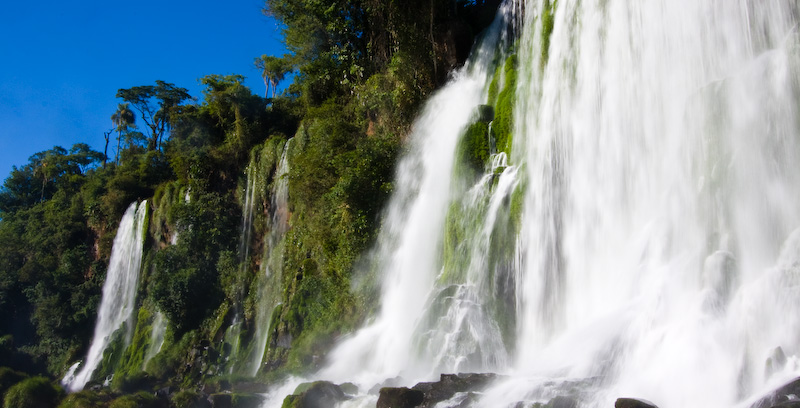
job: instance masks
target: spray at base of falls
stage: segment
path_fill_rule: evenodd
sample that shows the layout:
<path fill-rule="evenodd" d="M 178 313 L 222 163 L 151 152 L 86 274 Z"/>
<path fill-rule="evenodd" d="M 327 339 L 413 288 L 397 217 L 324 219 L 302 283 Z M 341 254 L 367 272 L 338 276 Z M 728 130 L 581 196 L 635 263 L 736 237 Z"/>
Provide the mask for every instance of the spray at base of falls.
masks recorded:
<path fill-rule="evenodd" d="M 81 391 L 89 381 L 103 358 L 104 351 L 115 338 L 115 333 L 122 329 L 122 337 L 126 343 L 130 341 L 133 323 L 131 319 L 134 311 L 140 271 L 147 209 L 147 200 L 140 203 L 132 203 L 123 216 L 115 238 L 105 281 L 103 285 L 101 302 L 98 308 L 98 316 L 91 345 L 86 359 L 78 372 L 71 376 L 76 366 L 72 367 L 62 383 L 70 392 Z"/>

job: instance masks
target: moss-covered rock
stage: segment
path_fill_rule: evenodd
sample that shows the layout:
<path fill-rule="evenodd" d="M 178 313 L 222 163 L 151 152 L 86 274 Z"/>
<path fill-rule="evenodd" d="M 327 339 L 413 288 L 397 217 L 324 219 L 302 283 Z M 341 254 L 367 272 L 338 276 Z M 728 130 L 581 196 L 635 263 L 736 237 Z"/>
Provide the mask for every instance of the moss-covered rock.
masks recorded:
<path fill-rule="evenodd" d="M 458 159 L 459 163 L 466 165 L 471 172 L 481 174 L 485 167 L 490 155 L 489 136 L 489 128 L 487 123 L 483 122 L 476 122 L 467 129 L 457 148 Z"/>
<path fill-rule="evenodd" d="M 10 387 L 6 392 L 4 396 L 4 408 L 41 408 L 56 407 L 64 395 L 64 391 L 60 387 L 53 384 L 47 378 L 38 376 L 26 379 Z"/>
<path fill-rule="evenodd" d="M 550 40 L 554 27 L 554 15 L 556 6 L 558 1 L 556 0 L 544 0 L 544 4 L 542 12 L 542 28 L 540 44 L 541 55 L 540 58 L 540 69 L 543 70 L 547 63 L 549 58 L 549 52 Z"/>
<path fill-rule="evenodd" d="M 346 395 L 338 385 L 325 381 L 319 381 L 317 382 L 300 384 L 296 389 L 294 394 L 286 397 L 283 402 L 282 408 L 318 408 L 331 407 L 347 399 Z"/>
<path fill-rule="evenodd" d="M 8 367 L 0 367 L 0 398 L 2 398 L 6 391 L 13 385 L 18 383 L 27 378 L 27 374 L 17 371 L 13 370 Z"/>
<path fill-rule="evenodd" d="M 419 406 L 423 401 L 426 395 L 421 391 L 404 387 L 400 387 L 398 388 L 382 388 L 380 391 L 379 397 L 376 408 L 413 408 Z"/>
<path fill-rule="evenodd" d="M 495 117 L 492 123 L 492 131 L 495 141 L 495 145 L 497 152 L 505 152 L 510 155 L 512 145 L 513 117 L 513 109 L 515 101 L 517 74 L 517 60 L 516 55 L 511 55 L 506 60 L 503 67 L 505 79 L 503 89 L 499 94 L 497 98 L 497 103 L 495 107 Z"/>

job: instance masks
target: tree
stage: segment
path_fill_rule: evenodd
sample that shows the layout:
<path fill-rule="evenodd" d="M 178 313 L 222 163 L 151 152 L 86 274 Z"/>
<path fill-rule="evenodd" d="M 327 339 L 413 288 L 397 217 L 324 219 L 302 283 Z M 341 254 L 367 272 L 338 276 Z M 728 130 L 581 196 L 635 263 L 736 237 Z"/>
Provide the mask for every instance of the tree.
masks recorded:
<path fill-rule="evenodd" d="M 123 103 L 118 105 L 118 110 L 110 117 L 118 133 L 117 144 L 117 149 L 115 163 L 119 164 L 120 141 L 122 138 L 122 133 L 127 131 L 135 125 L 135 117 L 133 111 L 130 110 L 129 103 Z"/>
<path fill-rule="evenodd" d="M 155 85 L 138 86 L 128 89 L 119 89 L 116 96 L 131 104 L 140 114 L 142 120 L 150 130 L 148 146 L 148 151 L 157 150 L 164 136 L 170 129 L 170 118 L 173 113 L 182 102 L 191 98 L 187 89 L 178 87 L 173 84 L 158 80 Z M 157 106 L 153 105 L 153 100 L 158 102 Z"/>
<path fill-rule="evenodd" d="M 105 143 L 102 162 L 103 168 L 105 168 L 108 157 L 107 155 L 107 151 L 110 140 L 110 135 L 114 132 L 114 128 L 111 129 L 103 133 L 104 135 Z M 112 114 L 112 123 L 114 120 L 114 118 Z"/>
<path fill-rule="evenodd" d="M 272 96 L 275 97 L 278 83 L 284 79 L 285 75 L 293 69 L 291 61 L 291 56 L 285 55 L 281 58 L 264 54 L 260 57 L 255 59 L 254 65 L 261 71 L 266 88 L 265 97 L 267 99 L 270 86 L 272 86 Z"/>

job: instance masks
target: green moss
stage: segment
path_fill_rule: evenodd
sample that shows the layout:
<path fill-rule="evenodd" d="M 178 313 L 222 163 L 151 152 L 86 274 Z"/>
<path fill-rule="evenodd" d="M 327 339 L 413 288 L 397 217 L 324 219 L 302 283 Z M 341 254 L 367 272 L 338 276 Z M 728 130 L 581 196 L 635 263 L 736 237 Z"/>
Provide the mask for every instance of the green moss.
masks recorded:
<path fill-rule="evenodd" d="M 557 0 L 549 1 L 551 0 L 544 0 L 544 5 L 542 13 L 542 27 L 540 48 L 541 52 L 540 67 L 543 70 L 548 62 L 549 56 L 550 38 L 554 28 L 554 14 L 557 4 Z"/>
<path fill-rule="evenodd" d="M 495 110 L 495 118 L 492 124 L 492 133 L 494 137 L 496 150 L 498 152 L 505 152 L 510 155 L 512 146 L 513 133 L 513 109 L 515 101 L 515 97 L 517 74 L 517 60 L 516 55 L 511 55 L 506 60 L 504 65 L 505 83 L 503 89 L 498 96 L 497 103 Z"/>
<path fill-rule="evenodd" d="M 4 397 L 4 408 L 29 408 L 52 407 L 56 406 L 62 398 L 64 394 L 64 390 L 53 384 L 46 377 L 33 377 L 24 380 L 14 385 L 7 390 Z"/>
<path fill-rule="evenodd" d="M 105 406 L 103 398 L 97 392 L 85 390 L 80 392 L 71 394 L 64 398 L 58 406 L 58 408 L 94 408 L 96 407 Z"/>
<path fill-rule="evenodd" d="M 123 383 L 127 382 L 129 378 L 142 371 L 144 362 L 144 358 L 150 343 L 153 315 L 145 307 L 141 307 L 138 312 L 137 321 L 133 338 L 128 348 L 124 351 L 119 365 L 115 371 L 112 384 L 114 388 L 119 389 Z"/>
<path fill-rule="evenodd" d="M 498 66 L 496 69 L 489 86 L 488 93 L 488 99 L 487 99 L 490 104 L 494 104 L 497 98 L 498 94 L 500 90 L 500 83 L 502 80 L 503 73 L 504 71 L 503 66 Z"/>
<path fill-rule="evenodd" d="M 490 153 L 490 149 L 488 137 L 489 128 L 487 123 L 481 122 L 476 122 L 470 126 L 462 137 L 457 148 L 457 159 L 459 163 L 467 166 L 473 173 L 482 174 L 486 166 Z"/>
<path fill-rule="evenodd" d="M 114 400 L 110 403 L 109 408 L 156 408 L 161 405 L 156 397 L 150 393 L 142 392 L 144 391 L 129 395 L 124 395 Z"/>
<path fill-rule="evenodd" d="M 25 373 L 19 372 L 7 367 L 0 367 L 0 399 L 11 386 L 20 382 L 28 376 Z"/>

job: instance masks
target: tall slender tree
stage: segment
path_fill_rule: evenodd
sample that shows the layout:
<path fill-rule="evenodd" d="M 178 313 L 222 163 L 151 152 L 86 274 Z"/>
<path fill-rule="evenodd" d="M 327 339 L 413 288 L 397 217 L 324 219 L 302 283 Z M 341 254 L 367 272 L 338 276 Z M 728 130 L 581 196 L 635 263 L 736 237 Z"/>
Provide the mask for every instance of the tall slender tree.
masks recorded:
<path fill-rule="evenodd" d="M 118 166 L 119 162 L 120 142 L 123 132 L 126 132 L 135 125 L 135 116 L 128 103 L 119 104 L 116 112 L 111 117 L 112 123 L 113 123 L 118 134 L 117 141 L 117 148 L 115 162 Z"/>
<path fill-rule="evenodd" d="M 260 57 L 256 58 L 254 64 L 261 72 L 266 89 L 265 94 L 265 98 L 268 97 L 270 86 L 272 87 L 272 96 L 274 99 L 277 89 L 277 85 L 286 77 L 284 76 L 293 69 L 290 56 L 285 55 L 281 58 L 264 54 Z"/>

